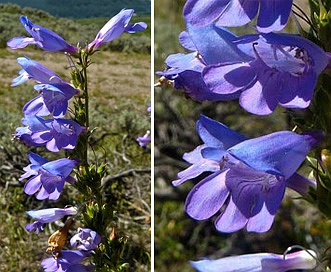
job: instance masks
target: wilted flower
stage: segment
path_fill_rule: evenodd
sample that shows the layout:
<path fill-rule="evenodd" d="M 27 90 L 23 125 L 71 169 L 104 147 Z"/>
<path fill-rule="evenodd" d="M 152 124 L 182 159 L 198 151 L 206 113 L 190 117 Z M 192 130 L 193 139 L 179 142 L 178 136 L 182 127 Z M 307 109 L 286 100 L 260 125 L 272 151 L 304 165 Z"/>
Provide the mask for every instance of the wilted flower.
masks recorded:
<path fill-rule="evenodd" d="M 36 194 L 36 199 L 42 200 L 48 198 L 53 200 L 57 200 L 63 188 L 65 181 L 72 183 L 74 180 L 70 175 L 70 174 L 77 163 L 77 161 L 64 158 L 49 162 L 45 159 L 38 155 L 30 151 L 29 156 L 29 160 L 32 163 L 22 169 L 26 172 L 20 178 L 19 180 L 22 180 L 32 176 L 25 184 L 24 188 L 24 192 L 29 195 Z"/>
<path fill-rule="evenodd" d="M 65 52 L 73 54 L 79 50 L 75 47 L 69 44 L 61 37 L 57 34 L 41 26 L 35 25 L 30 21 L 29 21 L 27 17 L 22 15 L 20 17 L 20 21 L 27 31 L 32 37 L 16 37 L 8 41 L 7 44 L 11 49 L 16 49 L 23 48 L 30 44 L 35 44 L 40 48 L 47 51 L 54 52 Z"/>
<path fill-rule="evenodd" d="M 226 30 L 212 25 L 197 27 L 187 25 L 188 32 L 180 34 L 180 41 L 184 47 L 195 52 L 187 54 L 179 54 L 171 55 L 165 60 L 168 67 L 166 71 L 159 73 L 175 82 L 175 88 L 182 88 L 187 95 L 197 100 L 207 100 L 214 101 L 234 99 L 239 98 L 240 105 L 249 112 L 256 114 L 263 115 L 272 113 L 278 104 L 287 108 L 306 108 L 310 103 L 318 76 L 326 66 L 328 62 L 325 52 L 315 44 L 304 38 L 295 35 L 274 33 L 249 35 L 238 37 Z"/>
<path fill-rule="evenodd" d="M 43 231 L 43 224 L 53 222 L 58 220 L 65 216 L 69 215 L 73 215 L 77 214 L 77 209 L 74 207 L 68 207 L 63 209 L 59 208 L 53 208 L 38 210 L 32 210 L 27 212 L 27 214 L 33 218 L 37 219 L 37 221 L 36 221 L 31 224 L 28 224 L 24 227 L 30 232 L 36 229 L 36 233 L 38 234 L 40 230 Z M 34 166 L 38 167 L 38 164 Z M 37 154 L 32 154 L 35 155 Z"/>
<path fill-rule="evenodd" d="M 87 228 L 78 228 L 78 233 L 73 236 L 70 240 L 70 243 L 72 247 L 76 246 L 78 244 L 77 249 L 81 250 L 86 251 L 94 250 L 101 241 L 101 237 L 99 234 L 92 230 Z"/>
<path fill-rule="evenodd" d="M 22 123 L 27 127 L 20 127 L 16 129 L 16 133 L 14 136 L 22 141 L 26 144 L 32 146 L 38 146 L 45 145 L 48 150 L 53 152 L 57 152 L 61 149 L 74 149 L 75 147 L 78 136 L 85 128 L 81 126 L 72 120 L 62 119 L 51 119 L 45 120 L 40 117 L 36 116 L 26 116 L 22 119 Z"/>
<path fill-rule="evenodd" d="M 134 33 L 142 31 L 147 28 L 147 23 L 141 22 L 130 24 L 129 23 L 134 11 L 133 9 L 123 9 L 116 15 L 107 22 L 98 33 L 93 42 L 91 42 L 87 48 L 95 50 L 101 45 L 109 42 L 113 40 L 123 33 L 124 31 L 130 33 Z"/>
<path fill-rule="evenodd" d="M 186 199 L 185 210 L 193 218 L 199 220 L 207 219 L 215 215 L 226 202 L 226 207 L 215 221 L 216 229 L 222 232 L 234 232 L 246 226 L 248 231 L 263 232 L 269 230 L 273 222 L 275 214 L 283 198 L 286 187 L 290 187 L 302 194 L 307 193 L 310 186 L 314 187 L 315 183 L 295 173 L 312 147 L 316 145 L 321 136 L 319 132 L 306 133 L 300 135 L 287 131 L 280 131 L 253 139 L 248 140 L 243 136 L 231 130 L 222 124 L 203 116 L 197 121 L 197 130 L 204 144 L 184 156 L 192 165 L 186 170 L 178 174 L 180 179 L 173 182 L 174 185 L 178 185 L 205 172 L 213 172 L 192 188 Z"/>
<path fill-rule="evenodd" d="M 150 135 L 150 131 L 148 129 L 144 136 L 140 136 L 136 139 L 140 146 L 142 147 L 146 147 L 151 141 Z"/>
<path fill-rule="evenodd" d="M 282 30 L 286 26 L 291 10 L 293 0 L 257 0 L 253 1 L 233 0 L 188 0 L 184 7 L 183 13 L 185 18 L 188 23 L 196 25 L 206 25 L 215 22 L 219 26 L 233 27 L 245 25 L 254 19 L 258 14 L 257 23 L 257 31 L 265 33 Z"/>
<path fill-rule="evenodd" d="M 89 256 L 89 252 L 84 252 L 77 250 L 62 250 L 57 258 L 53 257 L 47 258 L 42 261 L 41 264 L 45 272 L 87 272 L 94 271 L 94 267 L 92 266 L 86 266 L 79 263 L 85 258 Z"/>
<path fill-rule="evenodd" d="M 24 69 L 19 72 L 19 76 L 12 81 L 13 82 L 11 86 L 16 86 L 21 84 L 25 82 L 30 79 L 33 79 L 38 82 L 47 84 L 50 83 L 62 83 L 66 82 L 62 80 L 59 75 L 54 72 L 41 64 L 35 61 L 30 59 L 27 57 L 18 57 L 17 60 L 18 64 Z"/>
<path fill-rule="evenodd" d="M 55 83 L 53 84 L 47 84 L 35 85 L 34 88 L 40 95 L 30 101 L 23 107 L 23 111 L 24 115 L 29 116 L 31 115 L 44 116 L 50 115 L 52 112 L 54 118 L 59 118 L 64 117 L 67 111 L 68 105 L 68 101 L 76 94 L 80 91 L 65 83 Z"/>
<path fill-rule="evenodd" d="M 244 255 L 227 257 L 216 260 L 204 260 L 192 262 L 191 263 L 194 268 L 201 272 L 231 272 L 235 271 L 246 272 L 283 272 L 291 270 L 304 269 L 313 269 L 317 266 L 316 257 L 316 253 L 311 250 L 301 250 L 296 252 L 283 255 L 274 254 L 270 253 L 264 253 L 248 254 Z"/>

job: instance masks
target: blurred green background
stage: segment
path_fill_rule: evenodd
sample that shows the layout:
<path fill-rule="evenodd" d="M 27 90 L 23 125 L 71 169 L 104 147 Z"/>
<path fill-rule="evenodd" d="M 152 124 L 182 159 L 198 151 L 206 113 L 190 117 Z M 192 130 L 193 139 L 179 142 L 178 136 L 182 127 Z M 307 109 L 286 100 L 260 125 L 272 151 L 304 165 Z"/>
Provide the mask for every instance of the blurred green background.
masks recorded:
<path fill-rule="evenodd" d="M 177 173 L 189 166 L 181 158 L 184 153 L 192 150 L 201 143 L 195 130 L 195 123 L 201 113 L 225 124 L 231 128 L 249 137 L 254 137 L 281 130 L 290 130 L 294 127 L 285 109 L 279 108 L 270 116 L 259 117 L 248 114 L 240 108 L 237 101 L 211 103 L 207 102 L 202 103 L 194 102 L 184 96 L 180 91 L 165 87 L 155 87 L 155 229 L 155 272 L 176 271 L 187 272 L 195 270 L 189 265 L 189 260 L 198 260 L 205 257 L 218 258 L 225 256 L 259 252 L 270 252 L 282 254 L 288 246 L 299 245 L 316 250 L 320 255 L 330 244 L 330 223 L 320 216 L 317 210 L 298 197 L 294 192 L 288 191 L 270 231 L 263 234 L 248 233 L 246 229 L 229 235 L 216 232 L 213 224 L 213 220 L 195 221 L 187 216 L 183 209 L 185 199 L 188 192 L 199 179 L 190 181 L 175 188 L 171 185 L 171 181 L 177 179 Z M 178 34 L 186 28 L 181 13 L 185 0 L 155 0 L 155 71 L 165 70 L 164 59 L 171 53 L 185 52 L 178 43 Z M 243 33 L 253 30 L 245 27 L 236 32 Z M 290 31 L 297 31 L 290 23 Z M 308 172 L 308 168 L 303 168 L 299 171 Z M 159 76 L 155 76 L 156 83 Z"/>

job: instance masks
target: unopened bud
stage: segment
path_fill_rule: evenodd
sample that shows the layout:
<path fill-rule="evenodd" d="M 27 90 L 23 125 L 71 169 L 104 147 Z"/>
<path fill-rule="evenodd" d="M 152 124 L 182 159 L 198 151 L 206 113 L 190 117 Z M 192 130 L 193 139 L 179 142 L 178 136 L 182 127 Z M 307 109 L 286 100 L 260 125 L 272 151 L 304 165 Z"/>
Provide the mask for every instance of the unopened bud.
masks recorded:
<path fill-rule="evenodd" d="M 112 240 L 116 238 L 115 229 L 115 225 L 112 229 L 112 230 L 109 236 L 109 239 Z"/>

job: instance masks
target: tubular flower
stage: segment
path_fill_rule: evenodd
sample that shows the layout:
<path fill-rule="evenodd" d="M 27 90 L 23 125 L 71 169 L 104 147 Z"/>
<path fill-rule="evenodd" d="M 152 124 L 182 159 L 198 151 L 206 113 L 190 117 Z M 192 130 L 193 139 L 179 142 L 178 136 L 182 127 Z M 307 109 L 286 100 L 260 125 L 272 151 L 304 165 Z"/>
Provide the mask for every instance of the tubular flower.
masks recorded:
<path fill-rule="evenodd" d="M 42 231 L 44 230 L 43 225 L 46 223 L 48 223 L 56 221 L 67 215 L 76 215 L 78 210 L 74 207 L 68 207 L 63 209 L 59 208 L 52 208 L 40 210 L 35 211 L 35 210 L 28 211 L 27 214 L 33 218 L 38 219 L 32 223 L 25 226 L 26 229 L 30 232 L 36 229 L 36 233 L 38 234 L 40 230 Z"/>
<path fill-rule="evenodd" d="M 76 246 L 78 244 L 77 249 L 81 250 L 86 251 L 94 250 L 101 241 L 101 236 L 93 230 L 85 228 L 78 228 L 78 233 L 73 236 L 70 240 L 70 243 L 72 247 Z"/>
<path fill-rule="evenodd" d="M 317 266 L 316 257 L 316 253 L 311 250 L 301 250 L 296 252 L 283 255 L 274 254 L 270 253 L 264 253 L 248 254 L 244 255 L 227 257 L 216 260 L 203 260 L 199 261 L 191 262 L 191 265 L 200 272 L 220 272 L 218 271 L 227 272 L 239 271 L 244 272 L 283 272 L 291 270 L 309 269 L 313 269 Z"/>
<path fill-rule="evenodd" d="M 36 199 L 42 200 L 48 198 L 53 200 L 57 200 L 63 188 L 65 181 L 71 183 L 75 180 L 70 176 L 70 174 L 77 163 L 77 161 L 64 158 L 49 162 L 45 159 L 38 155 L 30 151 L 29 158 L 31 164 L 24 168 L 23 169 L 26 173 L 21 176 L 19 180 L 22 180 L 32 176 L 25 184 L 24 188 L 24 192 L 29 195 L 36 194 Z"/>
<path fill-rule="evenodd" d="M 67 111 L 68 106 L 68 102 L 74 95 L 79 93 L 79 91 L 68 84 L 64 83 L 56 83 L 54 84 L 47 84 L 35 85 L 34 88 L 40 95 L 30 101 L 23 107 L 23 111 L 24 115 L 29 116 L 33 115 L 44 116 L 50 115 L 52 112 L 54 118 L 60 118 L 64 117 Z"/>
<path fill-rule="evenodd" d="M 188 32 L 184 32 L 180 37 L 181 44 L 186 48 L 195 52 L 187 54 L 180 54 L 170 55 L 166 60 L 167 70 L 158 74 L 160 74 L 175 82 L 175 88 L 182 88 L 187 95 L 197 100 L 208 100 L 213 101 L 234 99 L 239 98 L 240 105 L 249 112 L 260 115 L 272 114 L 278 104 L 287 108 L 306 108 L 310 103 L 318 76 L 328 64 L 327 54 L 319 47 L 305 38 L 289 34 L 274 34 L 276 33 L 246 35 L 237 37 L 224 29 L 211 25 L 203 27 L 196 27 L 188 25 Z"/>
<path fill-rule="evenodd" d="M 151 141 L 150 135 L 150 131 L 148 129 L 144 136 L 138 136 L 137 139 L 136 139 L 140 146 L 141 147 L 146 147 Z"/>
<path fill-rule="evenodd" d="M 109 42 L 113 40 L 119 36 L 124 32 L 133 33 L 139 32 L 145 30 L 147 27 L 147 23 L 141 22 L 130 24 L 129 22 L 133 14 L 134 10 L 132 9 L 123 9 L 116 15 L 107 22 L 101 29 L 98 33 L 93 42 L 88 45 L 88 48 L 95 50 L 101 45 Z"/>
<path fill-rule="evenodd" d="M 255 0 L 251 1 L 239 0 L 188 0 L 184 7 L 183 13 L 185 18 L 188 23 L 196 25 L 206 25 L 215 22 L 217 26 L 231 27 L 235 27 L 244 25 L 250 22 L 257 16 L 257 31 L 264 33 L 268 33 L 274 31 L 280 31 L 286 26 L 291 10 L 293 0 Z"/>
<path fill-rule="evenodd" d="M 74 149 L 75 147 L 78 136 L 85 128 L 81 126 L 75 122 L 71 120 L 61 119 L 53 119 L 45 120 L 40 117 L 36 116 L 26 116 L 22 119 L 22 123 L 27 127 L 21 127 L 17 128 L 16 133 L 14 137 L 19 139 L 28 145 L 33 146 L 40 146 L 45 145 L 48 150 L 52 152 L 57 152 L 61 149 Z"/>
<path fill-rule="evenodd" d="M 56 258 L 54 257 L 47 258 L 42 261 L 41 264 L 45 272 L 90 272 L 94 271 L 94 267 L 92 266 L 86 266 L 79 263 L 85 258 L 89 256 L 89 254 L 85 252 L 82 252 L 78 250 L 61 250 L 60 255 L 60 256 Z"/>
<path fill-rule="evenodd" d="M 30 44 L 35 44 L 40 48 L 46 51 L 55 52 L 59 52 L 59 51 L 68 53 L 73 54 L 77 53 L 78 49 L 75 47 L 69 44 L 61 37 L 57 34 L 41 26 L 36 25 L 29 21 L 27 17 L 23 15 L 19 17 L 22 24 L 26 30 L 32 37 L 16 37 L 8 41 L 7 45 L 12 49 L 16 49 L 23 48 Z"/>
<path fill-rule="evenodd" d="M 30 79 L 33 79 L 38 82 L 47 84 L 50 83 L 66 83 L 60 77 L 60 76 L 51 70 L 39 63 L 26 57 L 18 57 L 17 60 L 18 64 L 24 69 L 19 72 L 19 76 L 12 81 L 12 87 L 19 85 L 25 82 Z"/>
<path fill-rule="evenodd" d="M 187 197 L 185 204 L 185 210 L 193 218 L 199 220 L 207 219 L 215 215 L 225 204 L 226 207 L 216 220 L 215 225 L 217 230 L 223 232 L 233 232 L 241 229 L 246 226 L 248 231 L 259 232 L 264 232 L 269 230 L 273 222 L 276 212 L 280 205 L 284 195 L 286 186 L 303 194 L 307 193 L 310 186 L 315 186 L 315 183 L 295 173 L 312 147 L 316 145 L 321 136 L 320 132 L 313 132 L 299 135 L 288 131 L 277 132 L 253 139 L 247 139 L 243 136 L 231 130 L 222 124 L 203 116 L 197 121 L 197 130 L 204 143 L 191 152 L 183 156 L 192 166 L 178 174 L 179 179 L 172 183 L 176 186 L 192 178 L 198 177 L 202 172 L 212 172 L 192 188 Z"/>

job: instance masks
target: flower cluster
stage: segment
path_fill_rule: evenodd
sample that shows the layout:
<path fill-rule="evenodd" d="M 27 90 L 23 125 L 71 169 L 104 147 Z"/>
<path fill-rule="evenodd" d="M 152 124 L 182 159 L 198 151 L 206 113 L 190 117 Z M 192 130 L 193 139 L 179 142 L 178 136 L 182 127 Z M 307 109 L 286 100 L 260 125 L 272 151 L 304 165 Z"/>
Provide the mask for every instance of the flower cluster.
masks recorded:
<path fill-rule="evenodd" d="M 35 81 L 34 90 L 39 94 L 25 105 L 23 109 L 24 117 L 22 121 L 23 126 L 17 128 L 14 138 L 31 147 L 45 147 L 48 151 L 56 153 L 65 150 L 66 157 L 51 161 L 33 152 L 29 153 L 30 164 L 22 169 L 26 172 L 20 176 L 20 180 L 27 179 L 23 191 L 28 195 L 35 195 L 38 200 L 58 200 L 66 183 L 70 184 L 84 193 L 92 188 L 87 186 L 86 179 L 84 170 L 96 169 L 95 165 L 90 166 L 87 158 L 88 138 L 91 133 L 88 117 L 88 99 L 86 70 L 90 63 L 89 57 L 103 44 L 110 42 L 124 32 L 133 33 L 144 30 L 148 27 L 144 22 L 140 22 L 132 24 L 129 22 L 134 12 L 132 9 L 123 9 L 109 21 L 99 32 L 93 41 L 83 48 L 72 46 L 57 34 L 41 26 L 33 24 L 26 16 L 21 16 L 20 21 L 31 37 L 15 37 L 6 43 L 12 49 L 24 48 L 31 43 L 48 52 L 60 52 L 65 53 L 68 59 L 75 65 L 73 58 L 78 58 L 77 65 L 73 67 L 72 76 L 70 83 L 63 79 L 56 73 L 38 62 L 26 57 L 18 57 L 17 62 L 23 68 L 12 82 L 12 87 L 17 86 L 31 79 Z M 44 229 L 44 224 L 54 222 L 68 216 L 65 225 L 50 236 L 46 252 L 52 253 L 52 257 L 42 260 L 42 266 L 45 271 L 93 271 L 94 267 L 80 264 L 82 260 L 91 255 L 101 241 L 103 237 L 90 228 L 78 228 L 78 233 L 71 238 L 70 242 L 72 247 L 77 246 L 77 250 L 62 250 L 66 242 L 67 234 L 74 223 L 73 216 L 78 216 L 78 211 L 82 212 L 81 218 L 85 218 L 84 204 L 76 203 L 79 207 L 52 208 L 28 211 L 27 214 L 37 220 L 25 227 L 31 233 L 34 229 L 37 234 Z M 92 180 L 94 188 L 100 189 L 96 184 L 101 182 L 103 172 L 98 167 L 99 180 Z M 97 221 L 93 213 L 89 213 L 90 221 Z M 76 176 L 71 176 L 71 172 L 75 172 Z M 97 203 L 103 203 L 99 198 Z M 96 194 L 92 192 L 94 200 Z M 102 230 L 108 226 L 103 226 Z M 73 104 L 74 108 L 69 107 Z"/>
<path fill-rule="evenodd" d="M 169 55 L 165 61 L 166 69 L 157 73 L 173 83 L 175 89 L 181 89 L 189 97 L 197 101 L 222 101 L 238 99 L 241 107 L 250 113 L 258 115 L 271 115 L 278 105 L 296 112 L 310 107 L 310 113 L 317 113 L 316 92 L 321 89 L 329 91 L 329 85 L 318 81 L 330 64 L 330 52 L 325 52 L 329 45 L 322 46 L 317 27 L 326 26 L 322 22 L 330 13 L 330 5 L 319 1 L 320 18 L 315 13 L 312 21 L 303 16 L 317 34 L 313 37 L 307 33 L 305 37 L 286 33 L 277 33 L 286 27 L 291 12 L 293 0 L 260 0 L 252 1 L 224 0 L 187 0 L 183 10 L 186 28 L 179 36 L 179 42 L 189 52 Z M 192 189 L 186 198 L 185 209 L 189 216 L 197 220 L 205 220 L 216 215 L 215 226 L 218 231 L 228 233 L 235 232 L 245 227 L 248 231 L 261 233 L 270 230 L 287 188 L 297 191 L 301 196 L 308 197 L 320 186 L 319 179 L 311 180 L 297 173 L 298 169 L 313 148 L 321 144 L 327 131 L 316 115 L 304 126 L 300 123 L 291 131 L 280 131 L 250 139 L 230 129 L 221 123 L 202 115 L 196 125 L 196 129 L 203 143 L 182 157 L 191 165 L 178 174 L 178 179 L 173 181 L 173 185 L 177 186 L 191 179 L 201 179 Z M 204 260 L 190 263 L 199 271 L 285 271 L 295 269 L 313 269 L 316 265 L 316 254 L 308 250 L 302 250 L 285 256 L 267 253 L 252 254 L 225 258 L 218 260 Z M 246 25 L 253 21 L 255 33 L 237 36 L 226 28 Z M 319 19 L 316 25 L 311 24 Z"/>
<path fill-rule="evenodd" d="M 79 135 L 86 129 L 74 121 L 62 118 L 66 115 L 68 107 L 68 101 L 75 95 L 81 92 L 74 88 L 67 82 L 60 78 L 57 74 L 41 64 L 26 57 L 18 58 L 18 62 L 23 69 L 20 73 L 19 77 L 13 80 L 13 85 L 15 86 L 24 82 L 30 78 L 42 84 L 38 84 L 33 87 L 40 94 L 23 107 L 23 112 L 25 116 L 22 120 L 24 127 L 18 127 L 14 136 L 15 138 L 30 146 L 45 146 L 49 151 L 58 152 L 62 149 L 74 149 Z M 26 173 L 22 175 L 20 180 L 33 176 L 25 183 L 24 192 L 30 195 L 37 193 L 37 199 L 58 199 L 63 188 L 65 181 L 74 182 L 70 175 L 78 160 L 64 158 L 49 162 L 44 158 L 30 151 L 29 158 L 31 164 L 24 168 Z M 40 116 L 51 116 L 48 119 L 44 119 Z"/>

